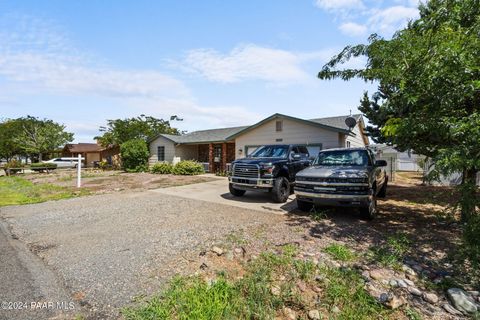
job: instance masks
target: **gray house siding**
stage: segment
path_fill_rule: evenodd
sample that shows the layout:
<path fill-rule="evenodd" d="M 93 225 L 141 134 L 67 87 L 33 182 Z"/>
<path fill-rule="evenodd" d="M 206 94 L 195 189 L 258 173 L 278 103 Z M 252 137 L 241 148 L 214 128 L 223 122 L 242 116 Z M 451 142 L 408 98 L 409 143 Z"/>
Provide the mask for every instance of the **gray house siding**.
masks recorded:
<path fill-rule="evenodd" d="M 149 164 L 150 166 L 157 162 L 158 162 L 158 147 L 161 146 L 165 147 L 165 161 L 168 162 L 172 162 L 175 155 L 175 147 L 174 142 L 168 139 L 161 136 L 159 136 L 154 140 L 150 142 L 150 153 Z"/>

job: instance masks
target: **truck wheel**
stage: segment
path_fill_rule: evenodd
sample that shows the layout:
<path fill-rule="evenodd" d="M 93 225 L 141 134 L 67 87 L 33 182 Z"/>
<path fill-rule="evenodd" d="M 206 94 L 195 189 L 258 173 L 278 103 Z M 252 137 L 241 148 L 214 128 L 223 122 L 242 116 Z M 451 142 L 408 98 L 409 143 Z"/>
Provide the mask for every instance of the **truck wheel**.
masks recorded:
<path fill-rule="evenodd" d="M 385 181 L 377 196 L 380 198 L 385 198 L 386 196 L 387 186 L 388 182 L 388 178 L 386 176 Z"/>
<path fill-rule="evenodd" d="M 369 202 L 368 200 L 368 205 L 369 206 L 360 208 L 360 213 L 363 219 L 368 220 L 372 220 L 376 217 L 377 213 L 377 201 L 374 190 L 371 190 L 370 193 Z"/>
<path fill-rule="evenodd" d="M 297 205 L 298 209 L 304 212 L 310 212 L 312 210 L 313 206 L 313 204 L 309 202 L 300 200 L 297 197 Z"/>
<path fill-rule="evenodd" d="M 245 190 L 241 190 L 234 188 L 233 184 L 231 182 L 229 185 L 229 190 L 232 195 L 238 197 L 240 197 L 244 195 L 246 191 Z"/>
<path fill-rule="evenodd" d="M 290 184 L 287 178 L 283 177 L 279 177 L 275 179 L 273 188 L 272 189 L 272 196 L 274 201 L 278 203 L 282 203 L 286 202 L 290 194 Z"/>

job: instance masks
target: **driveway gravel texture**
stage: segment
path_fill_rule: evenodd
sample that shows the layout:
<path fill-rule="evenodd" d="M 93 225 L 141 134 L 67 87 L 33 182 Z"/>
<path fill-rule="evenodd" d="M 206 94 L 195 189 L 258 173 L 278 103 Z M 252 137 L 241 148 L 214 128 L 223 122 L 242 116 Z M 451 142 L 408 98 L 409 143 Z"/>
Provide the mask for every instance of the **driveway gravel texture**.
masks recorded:
<path fill-rule="evenodd" d="M 77 309 L 89 319 L 117 318 L 120 309 L 144 295 L 156 294 L 172 275 L 192 272 L 191 265 L 200 250 L 211 245 L 226 235 L 239 229 L 283 220 L 281 216 L 219 204 L 145 191 L 141 193 L 135 192 L 125 192 L 49 202 L 34 205 L 16 206 L 0 208 L 0 221 L 10 232 L 12 237 L 25 243 L 32 252 L 42 259 L 47 268 L 53 272 L 75 303 Z M 37 314 L 42 319 L 48 314 Z M 37 297 L 33 296 L 28 299 L 33 301 Z"/>

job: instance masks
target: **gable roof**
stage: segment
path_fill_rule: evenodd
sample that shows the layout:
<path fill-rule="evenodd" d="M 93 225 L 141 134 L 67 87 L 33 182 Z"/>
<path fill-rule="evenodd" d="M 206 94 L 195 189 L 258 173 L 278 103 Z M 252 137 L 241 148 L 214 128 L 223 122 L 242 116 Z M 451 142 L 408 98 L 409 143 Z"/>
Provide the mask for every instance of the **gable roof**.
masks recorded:
<path fill-rule="evenodd" d="M 324 129 L 331 130 L 351 135 L 353 134 L 343 122 L 343 126 L 340 126 L 339 121 L 335 120 L 336 121 L 330 120 L 325 123 L 320 121 L 324 119 L 330 119 L 326 118 L 314 119 L 317 121 L 310 120 L 306 120 L 302 119 L 277 113 L 265 119 L 236 133 L 228 137 L 229 140 L 258 127 L 274 119 L 281 118 L 304 123 L 304 124 L 316 126 Z M 331 117 L 333 118 L 337 118 L 345 120 L 349 116 L 343 116 L 339 117 Z"/>
<path fill-rule="evenodd" d="M 325 129 L 331 130 L 349 135 L 356 135 L 352 132 L 351 132 L 345 123 L 345 120 L 349 115 L 306 120 L 277 113 L 269 117 L 262 120 L 254 125 L 204 130 L 195 131 L 182 135 L 160 134 L 149 140 L 149 143 L 161 136 L 177 144 L 192 144 L 203 143 L 222 142 L 229 141 L 240 135 L 260 126 L 267 122 L 277 118 L 281 118 L 304 123 L 304 124 L 311 125 Z M 360 114 L 352 115 L 357 121 L 363 121 L 361 113 Z"/>
<path fill-rule="evenodd" d="M 243 126 L 239 127 L 235 127 L 204 130 L 195 131 L 184 135 L 177 135 L 161 134 L 158 136 L 162 136 L 176 143 L 182 144 L 195 143 L 202 143 L 221 142 L 226 141 L 228 137 L 248 127 L 249 126 Z"/>
<path fill-rule="evenodd" d="M 95 152 L 100 152 L 103 148 L 99 145 L 95 143 L 79 143 L 75 144 L 66 144 L 63 150 L 73 153 Z"/>
<path fill-rule="evenodd" d="M 345 119 L 350 116 L 347 115 L 343 116 L 339 116 L 322 118 L 312 119 L 308 121 L 310 121 L 319 123 L 332 127 L 340 129 L 349 130 L 348 126 L 346 125 L 345 120 Z M 355 118 L 357 122 L 362 119 L 363 119 L 361 114 L 353 114 L 355 115 L 351 115 L 351 117 Z"/>

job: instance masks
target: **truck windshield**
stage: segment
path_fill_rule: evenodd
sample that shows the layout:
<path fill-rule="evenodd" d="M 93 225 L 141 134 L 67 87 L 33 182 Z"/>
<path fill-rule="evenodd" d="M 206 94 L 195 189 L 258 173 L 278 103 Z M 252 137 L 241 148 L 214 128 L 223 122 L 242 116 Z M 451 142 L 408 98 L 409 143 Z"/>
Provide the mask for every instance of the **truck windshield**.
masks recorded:
<path fill-rule="evenodd" d="M 337 150 L 335 151 L 326 151 L 320 152 L 316 159 L 314 160 L 313 165 L 324 166 L 368 166 L 369 162 L 367 151 L 361 150 Z"/>
<path fill-rule="evenodd" d="M 268 158 L 272 157 L 285 158 L 287 157 L 288 150 L 288 146 L 263 146 L 254 151 L 251 155 L 251 157 L 258 158 Z"/>

